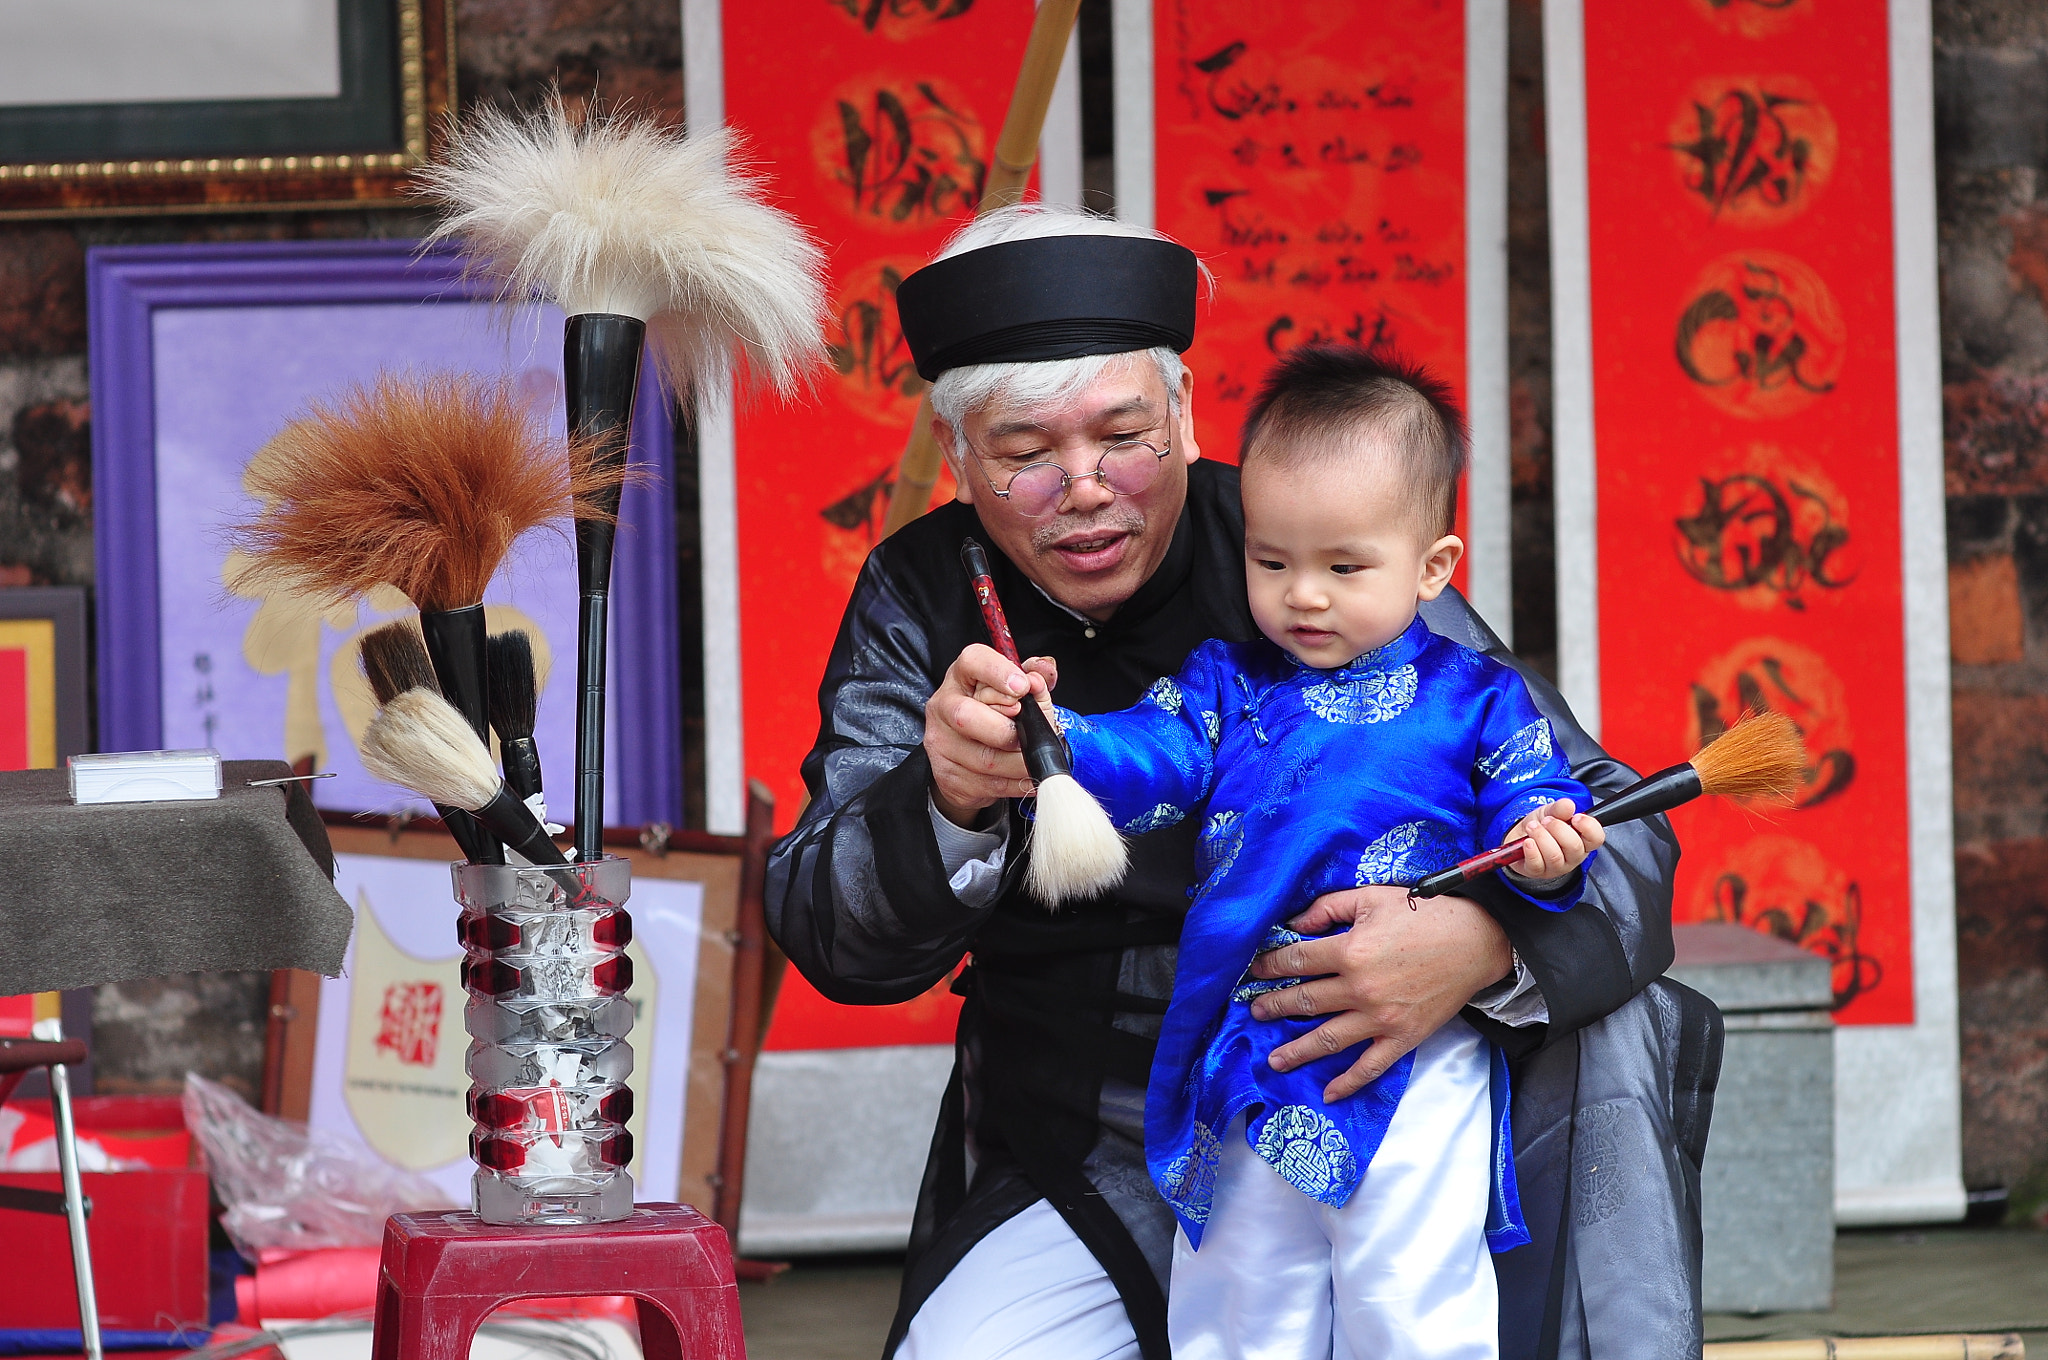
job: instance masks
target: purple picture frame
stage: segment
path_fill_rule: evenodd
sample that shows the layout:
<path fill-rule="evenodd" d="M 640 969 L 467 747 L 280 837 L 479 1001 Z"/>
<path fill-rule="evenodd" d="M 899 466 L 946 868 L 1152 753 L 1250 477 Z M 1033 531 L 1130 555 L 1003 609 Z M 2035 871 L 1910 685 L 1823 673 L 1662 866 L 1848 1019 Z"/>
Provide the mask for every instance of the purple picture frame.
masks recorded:
<path fill-rule="evenodd" d="M 93 248 L 87 261 L 97 584 L 99 750 L 153 750 L 161 747 L 163 687 L 158 568 L 154 322 L 164 309 L 486 301 L 493 295 L 488 282 L 466 278 L 454 252 L 420 252 L 417 241 L 211 243 Z M 624 491 L 612 589 L 614 657 L 610 698 L 619 730 L 635 734 L 609 752 L 615 792 L 609 820 L 616 825 L 683 824 L 681 728 L 673 505 L 670 493 L 674 446 L 671 406 L 648 367 L 643 376 L 632 436 L 631 460 L 649 473 Z"/>

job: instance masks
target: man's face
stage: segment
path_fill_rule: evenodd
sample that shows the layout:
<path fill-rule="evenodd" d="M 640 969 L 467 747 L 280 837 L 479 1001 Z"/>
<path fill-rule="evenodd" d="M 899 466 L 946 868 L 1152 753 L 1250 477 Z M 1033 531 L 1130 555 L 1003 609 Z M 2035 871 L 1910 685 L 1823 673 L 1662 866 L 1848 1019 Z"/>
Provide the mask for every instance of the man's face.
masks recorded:
<path fill-rule="evenodd" d="M 1199 457 L 1190 415 L 1191 379 L 1182 376 L 1179 416 L 1170 417 L 1168 396 L 1155 363 L 1141 352 L 1108 366 L 1101 377 L 1070 399 L 1036 407 L 1015 406 L 1000 399 L 970 414 L 962 424 L 966 448 L 955 449 L 952 428 L 935 419 L 935 431 L 951 462 L 960 500 L 973 504 L 985 531 L 996 547 L 1054 600 L 1090 618 L 1107 619 L 1140 588 L 1162 562 L 1186 499 L 1187 467 Z M 1126 440 L 1140 440 L 1172 453 L 1161 461 L 1157 478 L 1141 492 L 1119 496 L 1090 476 L 1105 449 Z M 1074 477 L 1062 499 L 1043 515 L 1028 517 L 993 491 L 1007 489 L 1015 472 L 1040 462 L 1055 462 Z"/>

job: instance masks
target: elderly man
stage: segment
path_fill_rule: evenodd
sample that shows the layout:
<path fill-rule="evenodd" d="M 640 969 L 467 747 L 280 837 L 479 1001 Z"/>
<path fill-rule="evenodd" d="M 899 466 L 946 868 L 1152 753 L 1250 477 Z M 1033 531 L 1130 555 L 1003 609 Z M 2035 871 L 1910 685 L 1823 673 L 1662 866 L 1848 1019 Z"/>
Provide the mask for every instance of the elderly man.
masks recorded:
<path fill-rule="evenodd" d="M 1031 788 L 1010 722 L 966 700 L 978 683 L 1023 693 L 1024 676 L 989 647 L 957 555 L 970 532 L 986 541 L 1020 651 L 1056 660 L 1061 703 L 1084 714 L 1127 707 L 1206 637 L 1250 638 L 1236 469 L 1199 457 L 1193 377 L 1178 357 L 1192 342 L 1199 268 L 1191 253 L 1148 232 L 1076 213 L 1014 208 L 977 220 L 899 291 L 905 335 L 932 390 L 935 432 L 959 487 L 958 498 L 878 546 L 857 582 L 821 687 L 822 730 L 803 768 L 812 801 L 770 859 L 768 909 L 771 933 L 820 992 L 846 1004 L 887 1004 L 916 997 L 962 964 L 957 1060 L 935 1131 L 889 1353 L 903 1360 L 1167 1360 L 1164 1296 L 1175 1222 L 1145 1174 L 1142 1107 L 1154 1037 L 1172 987 L 1175 946 L 1194 876 L 1194 818 L 1133 838 L 1131 874 L 1113 894 L 1051 914 L 1021 891 Z M 1296 1064 L 1373 1039 L 1342 1084 L 1355 1091 L 1460 1012 L 1514 1058 L 1516 1159 L 1533 1243 L 1497 1257 L 1503 1357 L 1677 1357 L 1699 1349 L 1697 1176 L 1720 1041 L 1713 1008 L 1658 977 L 1670 961 L 1669 880 L 1678 849 L 1662 820 L 1613 829 L 1578 910 L 1543 914 L 1486 888 L 1410 910 L 1401 888 L 1360 888 L 1349 932 L 1275 951 L 1256 966 L 1263 977 L 1314 979 L 1261 998 L 1258 1013 L 1331 1017 L 1275 1058 Z M 1599 794 L 1633 779 L 1576 725 L 1553 688 L 1523 672 L 1580 778 Z M 1422 611 L 1437 632 L 1518 665 L 1460 597 L 1450 591 Z"/>

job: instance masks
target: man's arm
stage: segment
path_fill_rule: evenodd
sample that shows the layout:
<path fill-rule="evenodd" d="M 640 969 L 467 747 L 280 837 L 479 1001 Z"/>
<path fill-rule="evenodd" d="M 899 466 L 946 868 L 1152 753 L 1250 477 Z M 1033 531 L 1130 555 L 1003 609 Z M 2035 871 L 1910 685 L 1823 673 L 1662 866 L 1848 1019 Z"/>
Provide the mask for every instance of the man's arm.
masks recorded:
<path fill-rule="evenodd" d="M 925 708 L 937 672 L 926 620 L 888 577 L 886 547 L 871 556 L 855 587 L 820 686 L 820 736 L 801 768 L 811 798 L 797 824 L 770 852 L 766 887 L 768 930 L 802 973 L 824 996 L 848 1004 L 886 1004 L 914 998 L 945 976 L 959 961 L 997 894 L 986 887 L 957 896 L 933 824 L 931 764 L 924 750 Z"/>

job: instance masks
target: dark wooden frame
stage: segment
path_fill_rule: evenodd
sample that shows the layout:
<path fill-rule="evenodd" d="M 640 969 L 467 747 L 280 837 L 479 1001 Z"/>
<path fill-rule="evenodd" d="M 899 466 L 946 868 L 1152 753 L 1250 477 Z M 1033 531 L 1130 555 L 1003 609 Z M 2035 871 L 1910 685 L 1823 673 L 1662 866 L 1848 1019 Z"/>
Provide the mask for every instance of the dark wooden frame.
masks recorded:
<path fill-rule="evenodd" d="M 695 1114 L 686 1118 L 684 1159 L 680 1177 L 682 1199 L 699 1204 L 737 1242 L 753 1072 L 763 1032 L 764 961 L 767 947 L 764 893 L 767 854 L 774 840 L 772 795 L 758 782 L 751 784 L 746 834 L 734 837 L 662 827 L 606 829 L 604 844 L 633 861 L 636 875 L 704 881 L 706 892 L 690 1076 Z M 303 1122 L 310 1110 L 320 989 L 317 973 L 279 969 L 272 977 L 261 1109 Z M 453 860 L 460 854 L 438 820 L 322 813 L 337 851 L 392 853 Z M 722 989 L 704 986 L 702 980 L 729 966 L 729 985 Z M 717 1129 L 711 1157 L 703 1154 L 709 1124 Z"/>
<path fill-rule="evenodd" d="M 309 120 L 327 111 L 343 124 L 359 115 L 366 91 L 349 89 L 346 69 L 344 99 L 237 101 L 222 104 L 112 106 L 112 113 L 89 117 L 84 110 L 54 110 L 48 120 L 72 115 L 73 128 L 51 125 L 63 148 L 48 159 L 0 163 L 0 219 L 293 209 L 400 202 L 409 174 L 433 154 L 454 101 L 453 0 L 344 0 L 345 10 L 356 23 L 356 47 L 389 45 L 390 65 L 366 83 L 370 94 L 388 89 L 396 133 L 358 146 L 349 130 L 323 135 L 305 130 Z M 146 119 L 167 128 L 174 148 L 181 133 L 190 139 L 181 148 L 150 155 L 110 148 L 88 155 L 78 141 L 81 126 L 132 126 Z"/>

